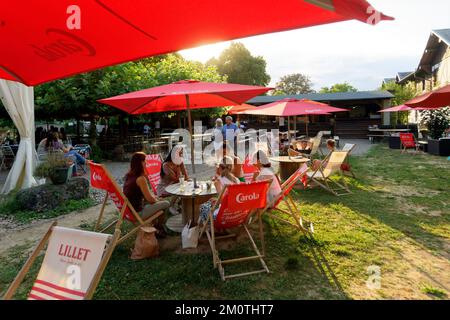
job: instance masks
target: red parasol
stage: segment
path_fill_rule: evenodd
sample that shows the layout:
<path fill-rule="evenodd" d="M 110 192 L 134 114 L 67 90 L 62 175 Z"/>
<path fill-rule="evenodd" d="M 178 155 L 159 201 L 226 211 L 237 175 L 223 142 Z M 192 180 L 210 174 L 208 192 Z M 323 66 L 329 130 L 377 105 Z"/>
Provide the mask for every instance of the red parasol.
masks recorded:
<path fill-rule="evenodd" d="M 415 109 L 419 108 L 430 109 L 435 109 L 450 106 L 450 84 L 441 88 L 414 98 L 404 104 Z"/>
<path fill-rule="evenodd" d="M 18 81 L 30 86 L 120 63 L 206 44 L 239 38 L 355 19 L 371 24 L 393 19 L 378 12 L 366 0 L 284 0 L 280 6 L 271 0 L 187 1 L 183 0 L 161 1 L 133 0 L 131 5 L 129 1 L 117 0 L 51 0 L 29 1 L 18 0 L 16 1 L 3 1 L 0 17 L 0 29 L 2 42 L 5 46 L 0 52 L 0 78 Z"/>

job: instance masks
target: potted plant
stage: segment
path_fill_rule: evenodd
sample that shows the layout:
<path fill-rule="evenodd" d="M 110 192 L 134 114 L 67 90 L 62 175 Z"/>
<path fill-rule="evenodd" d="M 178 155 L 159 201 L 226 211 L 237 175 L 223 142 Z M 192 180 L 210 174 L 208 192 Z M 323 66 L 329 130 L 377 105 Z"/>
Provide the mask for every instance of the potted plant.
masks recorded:
<path fill-rule="evenodd" d="M 422 115 L 422 124 L 425 124 L 428 129 L 429 138 L 428 141 L 428 153 L 435 155 L 446 156 L 450 155 L 450 138 L 443 138 L 445 130 L 450 126 L 450 108 L 441 108 L 443 109 L 424 111 Z"/>
<path fill-rule="evenodd" d="M 40 163 L 37 167 L 35 171 L 35 176 L 37 177 L 50 179 L 51 182 L 56 185 L 66 183 L 70 177 L 72 172 L 72 168 L 74 161 L 69 158 L 65 157 L 62 152 L 49 152 L 46 160 Z"/>

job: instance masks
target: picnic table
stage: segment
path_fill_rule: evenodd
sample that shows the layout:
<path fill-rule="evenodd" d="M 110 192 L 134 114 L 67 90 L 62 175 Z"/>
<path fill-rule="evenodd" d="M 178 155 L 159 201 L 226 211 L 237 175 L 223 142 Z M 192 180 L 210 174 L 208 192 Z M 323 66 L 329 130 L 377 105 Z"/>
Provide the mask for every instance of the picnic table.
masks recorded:
<path fill-rule="evenodd" d="M 271 157 L 270 160 L 275 162 L 279 162 L 280 166 L 280 177 L 282 181 L 286 181 L 301 165 L 310 161 L 310 159 L 305 157 L 300 156 L 296 157 L 284 156 L 281 156 L 277 157 Z"/>
<path fill-rule="evenodd" d="M 375 128 L 371 128 L 367 130 L 369 131 L 369 132 L 368 136 L 370 141 L 373 142 L 375 137 L 376 139 L 377 137 L 381 138 L 385 138 L 390 137 L 394 134 L 397 133 L 403 133 L 410 132 L 410 129 L 383 129 Z"/>
<path fill-rule="evenodd" d="M 197 183 L 200 188 L 194 189 L 194 181 L 186 181 L 184 190 L 182 190 L 180 183 L 178 183 L 167 186 L 165 190 L 170 194 L 181 198 L 182 206 L 182 214 L 173 216 L 167 220 L 166 226 L 171 230 L 177 232 L 181 232 L 184 226 L 191 220 L 191 226 L 196 226 L 199 218 L 199 209 L 200 205 L 208 200 L 217 193 L 216 189 L 213 183 L 211 181 L 211 189 L 208 189 L 206 185 L 206 181 L 198 181 Z"/>

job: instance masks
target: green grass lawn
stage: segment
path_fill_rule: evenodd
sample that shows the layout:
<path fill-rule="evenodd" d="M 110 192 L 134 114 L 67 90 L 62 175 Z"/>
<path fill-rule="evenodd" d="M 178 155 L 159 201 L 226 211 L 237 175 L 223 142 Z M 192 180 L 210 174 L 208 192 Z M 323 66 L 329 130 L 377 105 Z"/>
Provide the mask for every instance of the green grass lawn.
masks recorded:
<path fill-rule="evenodd" d="M 172 250 L 162 250 L 160 258 L 135 262 L 129 259 L 132 241 L 119 246 L 113 255 L 95 295 L 95 299 L 392 299 L 448 299 L 450 264 L 450 162 L 443 158 L 426 155 L 411 155 L 379 145 L 373 148 L 368 155 L 350 159 L 358 179 L 347 179 L 353 194 L 342 197 L 336 197 L 320 189 L 296 191 L 294 196 L 306 218 L 314 223 L 315 233 L 313 241 L 292 228 L 264 217 L 267 253 L 266 261 L 271 272 L 222 282 L 217 271 L 212 266 L 212 259 L 205 243 L 201 244 L 200 253 L 184 252 L 179 248 L 179 236 L 164 241 L 163 248 L 169 248 L 172 241 Z M 27 247 L 12 248 L 7 255 L 0 258 L 0 294 L 4 291 L 27 257 Z M 380 267 L 381 283 L 379 289 L 370 289 L 366 284 L 369 278 L 368 269 L 372 266 Z M 228 249 L 224 253 L 225 257 L 232 257 L 249 252 L 245 242 L 228 243 Z M 28 276 L 17 297 L 23 298 L 33 279 Z M 250 263 L 229 268 L 245 270 L 254 265 Z"/>

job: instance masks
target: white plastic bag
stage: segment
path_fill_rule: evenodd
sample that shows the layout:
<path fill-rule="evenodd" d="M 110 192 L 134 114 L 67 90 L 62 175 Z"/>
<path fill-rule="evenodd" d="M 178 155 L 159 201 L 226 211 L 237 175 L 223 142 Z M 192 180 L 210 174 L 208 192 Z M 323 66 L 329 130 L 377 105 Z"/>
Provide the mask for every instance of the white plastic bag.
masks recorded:
<path fill-rule="evenodd" d="M 190 228 L 191 222 L 190 220 L 189 223 L 185 225 L 185 226 L 182 231 L 181 238 L 182 236 L 182 247 L 183 249 L 190 248 L 196 248 L 198 244 L 198 236 L 199 238 L 198 226 L 197 226 Z"/>

